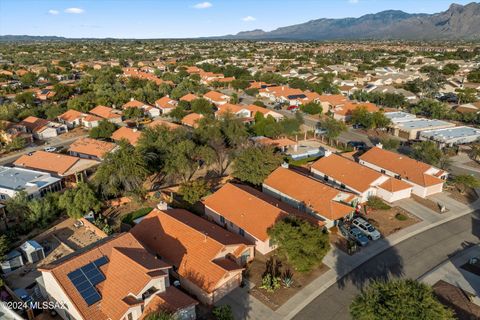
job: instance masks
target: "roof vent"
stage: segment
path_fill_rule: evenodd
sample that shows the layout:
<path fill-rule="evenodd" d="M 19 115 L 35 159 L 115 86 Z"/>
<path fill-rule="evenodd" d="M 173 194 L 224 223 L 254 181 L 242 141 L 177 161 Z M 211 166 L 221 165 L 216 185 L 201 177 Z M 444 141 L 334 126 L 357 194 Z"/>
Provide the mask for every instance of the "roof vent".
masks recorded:
<path fill-rule="evenodd" d="M 288 169 L 289 168 L 289 164 L 288 163 L 284 161 L 281 165 L 282 167 Z"/>

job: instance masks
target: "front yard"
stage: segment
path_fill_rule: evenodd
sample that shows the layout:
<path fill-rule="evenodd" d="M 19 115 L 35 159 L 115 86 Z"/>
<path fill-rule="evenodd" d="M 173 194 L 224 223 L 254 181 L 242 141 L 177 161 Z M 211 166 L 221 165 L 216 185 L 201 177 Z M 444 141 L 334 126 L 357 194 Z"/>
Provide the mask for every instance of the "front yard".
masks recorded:
<path fill-rule="evenodd" d="M 405 210 L 399 207 L 391 207 L 390 209 L 382 210 L 369 210 L 366 216 L 369 222 L 378 229 L 384 238 L 392 234 L 405 228 L 415 224 L 421 221 L 419 218 L 411 214 Z"/>
<path fill-rule="evenodd" d="M 368 214 L 362 214 L 362 217 L 367 219 L 382 235 L 383 238 L 387 237 L 392 234 L 421 221 L 419 218 L 403 209 L 395 206 L 383 209 L 368 209 Z M 348 253 L 348 241 L 340 232 L 337 227 L 332 227 L 329 234 L 330 241 L 335 247 L 347 253 Z"/>
<path fill-rule="evenodd" d="M 250 290 L 250 294 L 259 300 L 264 304 L 273 310 L 277 309 L 288 300 L 297 293 L 304 287 L 311 283 L 315 279 L 330 269 L 326 265 L 322 264 L 313 269 L 312 271 L 303 273 L 295 271 L 293 267 L 288 263 L 286 259 L 280 259 L 282 264 L 281 271 L 283 272 L 288 269 L 293 272 L 293 283 L 291 287 L 287 288 L 282 285 L 281 287 L 273 292 L 269 292 L 261 287 L 262 285 L 262 276 L 266 268 L 266 262 L 271 256 L 278 257 L 274 254 L 262 255 L 260 253 L 256 252 L 255 258 L 247 270 L 246 278 L 250 283 L 256 286 Z"/>

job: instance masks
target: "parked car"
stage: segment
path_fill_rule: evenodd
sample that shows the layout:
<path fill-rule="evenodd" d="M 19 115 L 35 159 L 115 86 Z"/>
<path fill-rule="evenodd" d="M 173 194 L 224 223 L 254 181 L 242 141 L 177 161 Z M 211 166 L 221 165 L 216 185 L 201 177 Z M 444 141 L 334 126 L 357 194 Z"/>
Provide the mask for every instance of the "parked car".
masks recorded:
<path fill-rule="evenodd" d="M 287 110 L 292 112 L 296 112 L 299 108 L 299 107 L 295 105 L 292 105 L 288 107 Z"/>
<path fill-rule="evenodd" d="M 338 224 L 338 228 L 340 232 L 345 238 L 350 239 L 362 246 L 366 246 L 368 243 L 368 239 L 358 228 L 354 226 L 350 226 L 342 222 Z"/>
<path fill-rule="evenodd" d="M 58 149 L 55 147 L 47 147 L 43 149 L 45 150 L 43 151 L 50 152 L 54 152 Z"/>
<path fill-rule="evenodd" d="M 362 141 L 350 141 L 346 144 L 349 146 L 355 149 L 360 150 L 365 150 L 367 147 L 366 143 Z"/>
<path fill-rule="evenodd" d="M 376 240 L 380 238 L 381 236 L 380 232 L 368 222 L 364 219 L 360 217 L 358 217 L 354 219 L 353 218 L 352 225 L 356 226 L 363 234 L 364 234 L 371 240 Z"/>
<path fill-rule="evenodd" d="M 368 245 L 369 240 L 368 239 L 362 232 L 359 228 L 352 226 L 351 226 L 349 230 L 349 237 L 357 242 L 359 245 L 364 246 Z"/>
<path fill-rule="evenodd" d="M 353 127 L 353 129 L 365 129 L 365 127 L 363 125 L 359 124 L 355 124 L 351 127 Z"/>

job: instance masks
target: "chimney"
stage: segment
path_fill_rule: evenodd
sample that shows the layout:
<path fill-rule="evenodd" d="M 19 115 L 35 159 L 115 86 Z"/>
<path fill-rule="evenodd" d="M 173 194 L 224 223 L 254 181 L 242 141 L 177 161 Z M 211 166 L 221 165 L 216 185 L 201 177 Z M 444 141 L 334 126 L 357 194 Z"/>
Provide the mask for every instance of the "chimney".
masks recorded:
<path fill-rule="evenodd" d="M 379 142 L 379 144 L 378 142 L 375 146 L 381 149 L 383 149 L 383 144 Z"/>
<path fill-rule="evenodd" d="M 331 155 L 332 153 L 333 152 L 327 149 L 325 149 L 324 153 L 324 157 L 327 157 Z"/>
<path fill-rule="evenodd" d="M 157 209 L 160 210 L 167 210 L 168 208 L 168 206 L 166 202 L 162 201 L 160 201 L 157 205 Z"/>
<path fill-rule="evenodd" d="M 134 98 L 132 97 L 131 96 L 130 101 L 134 101 Z"/>
<path fill-rule="evenodd" d="M 288 169 L 289 168 L 289 164 L 288 163 L 284 161 L 281 165 L 282 167 L 283 168 L 284 168 Z"/>
<path fill-rule="evenodd" d="M 205 232 L 204 235 L 204 242 L 206 242 L 208 238 L 208 233 Z"/>
<path fill-rule="evenodd" d="M 139 130 L 136 128 L 131 129 L 134 131 L 132 132 L 137 132 Z"/>

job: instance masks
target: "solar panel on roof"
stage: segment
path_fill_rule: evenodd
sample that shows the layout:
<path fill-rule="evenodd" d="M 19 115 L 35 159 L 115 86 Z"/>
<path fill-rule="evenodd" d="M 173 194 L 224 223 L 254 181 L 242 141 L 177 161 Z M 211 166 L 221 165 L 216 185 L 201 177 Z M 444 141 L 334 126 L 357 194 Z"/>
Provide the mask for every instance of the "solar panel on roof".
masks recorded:
<path fill-rule="evenodd" d="M 97 267 L 99 267 L 106 264 L 107 262 L 108 264 L 108 258 L 107 260 L 106 256 L 102 256 L 102 257 L 98 259 L 93 262 Z"/>
<path fill-rule="evenodd" d="M 102 257 L 98 259 L 71 272 L 67 275 L 70 280 L 80 294 L 84 300 L 89 306 L 101 300 L 101 296 L 100 295 L 94 286 L 100 283 L 106 279 L 102 272 L 99 270 L 99 266 L 106 264 L 108 261 L 106 257 Z"/>

